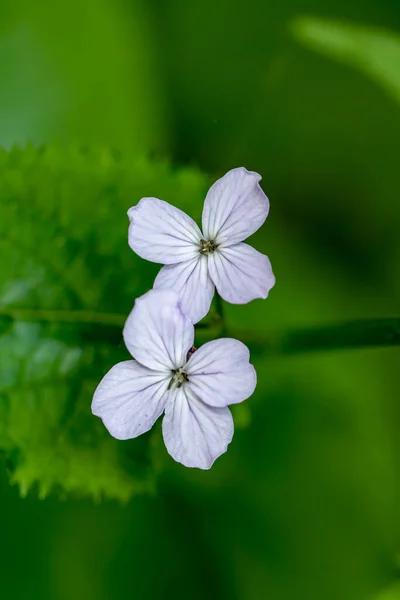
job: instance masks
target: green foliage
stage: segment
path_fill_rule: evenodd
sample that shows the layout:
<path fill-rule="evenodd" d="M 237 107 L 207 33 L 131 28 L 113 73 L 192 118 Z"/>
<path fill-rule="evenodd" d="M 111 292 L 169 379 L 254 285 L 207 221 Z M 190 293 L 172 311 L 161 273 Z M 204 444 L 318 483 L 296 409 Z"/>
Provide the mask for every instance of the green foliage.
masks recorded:
<path fill-rule="evenodd" d="M 0 365 L 0 448 L 9 460 L 11 481 L 18 484 L 23 495 L 36 481 L 42 498 L 52 489 L 100 498 L 107 497 L 125 501 L 135 494 L 153 489 L 155 472 L 162 460 L 150 434 L 132 442 L 116 442 L 90 411 L 91 397 L 98 382 L 112 364 L 129 356 L 122 343 L 121 324 L 133 305 L 134 299 L 151 287 L 158 267 L 140 259 L 128 247 L 126 210 L 143 196 L 158 195 L 184 207 L 186 202 L 202 198 L 207 182 L 205 176 L 193 169 L 172 170 L 168 163 L 119 157 L 105 150 L 86 152 L 78 149 L 42 148 L 29 147 L 0 153 Z"/>
<path fill-rule="evenodd" d="M 295 20 L 292 25 L 293 34 L 302 43 L 314 50 L 358 69 L 367 75 L 390 94 L 396 101 L 400 103 L 400 36 L 393 32 L 381 29 L 332 21 L 310 17 L 303 17 Z"/>
<path fill-rule="evenodd" d="M 400 586 L 397 582 L 397 584 L 393 585 L 389 588 L 385 590 L 377 596 L 376 600 L 399 600 L 400 598 Z"/>
<path fill-rule="evenodd" d="M 127 356 L 121 340 L 121 324 L 136 295 L 150 286 L 158 267 L 137 259 L 127 246 L 125 209 L 145 193 L 190 205 L 189 214 L 199 210 L 203 177 L 190 170 L 172 173 L 168 166 L 100 153 L 50 151 L 46 157 L 31 149 L 1 157 L 0 198 L 0 463 L 2 596 L 7 600 L 113 600 L 126 597 L 248 600 L 400 600 L 398 586 L 387 587 L 393 572 L 393 556 L 399 547 L 399 455 L 398 349 L 362 349 L 276 357 L 251 351 L 258 378 L 257 391 L 249 401 L 235 408 L 235 439 L 208 473 L 183 468 L 167 457 L 157 423 L 154 433 L 129 442 L 116 442 L 90 413 L 91 392 L 111 364 Z M 215 175 L 242 164 L 263 174 L 262 185 L 271 200 L 271 215 L 250 243 L 270 257 L 278 282 L 267 301 L 253 301 L 250 306 L 224 306 L 227 327 L 246 343 L 254 331 L 265 347 L 275 342 L 271 332 L 344 322 L 352 319 L 400 316 L 398 167 L 400 124 L 396 89 L 386 83 L 385 95 L 379 78 L 396 75 L 387 40 L 396 36 L 374 27 L 399 27 L 399 1 L 314 3 L 320 17 L 361 16 L 359 25 L 334 24 L 345 50 L 327 50 L 333 28 L 324 21 L 326 40 L 307 41 L 305 28 L 295 38 L 321 54 L 300 47 L 286 27 L 296 19 L 301 7 L 297 1 L 244 3 L 130 0 L 3 0 L 0 23 L 0 145 L 71 138 L 81 144 L 134 149 L 137 157 L 165 148 L 185 164 L 194 162 Z M 153 488 L 157 471 L 157 497 L 137 496 L 129 506 L 75 500 L 74 495 L 121 498 Z M 8 483 L 3 466 L 23 490 L 40 478 L 23 502 Z M 52 488 L 68 496 L 68 502 L 35 498 Z M 10 199 L 20 207 L 11 215 Z M 387 49 L 384 63 L 378 45 Z M 370 37 L 366 48 L 361 31 Z"/>

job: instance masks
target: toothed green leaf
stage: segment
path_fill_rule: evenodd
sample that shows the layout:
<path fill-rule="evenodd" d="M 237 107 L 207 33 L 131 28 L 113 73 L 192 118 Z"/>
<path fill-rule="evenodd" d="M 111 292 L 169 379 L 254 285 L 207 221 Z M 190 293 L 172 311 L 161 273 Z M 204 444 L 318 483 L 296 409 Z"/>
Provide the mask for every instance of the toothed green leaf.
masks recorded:
<path fill-rule="evenodd" d="M 0 375 L 0 450 L 7 454 L 11 479 L 25 495 L 35 483 L 42 497 L 54 489 L 98 498 L 107 497 L 125 501 L 135 494 L 154 489 L 156 471 L 165 453 L 158 444 L 152 443 L 152 433 L 128 442 L 115 441 L 89 409 L 96 384 L 113 364 L 128 357 L 121 338 L 122 325 L 136 298 L 150 288 L 159 267 L 142 260 L 131 251 L 127 242 L 128 219 L 125 212 L 143 196 L 156 195 L 183 207 L 189 202 L 200 210 L 207 181 L 205 176 L 193 169 L 173 170 L 166 161 L 153 162 L 132 157 L 121 158 L 106 150 L 85 152 L 79 149 L 41 148 L 28 147 L 0 153 Z"/>

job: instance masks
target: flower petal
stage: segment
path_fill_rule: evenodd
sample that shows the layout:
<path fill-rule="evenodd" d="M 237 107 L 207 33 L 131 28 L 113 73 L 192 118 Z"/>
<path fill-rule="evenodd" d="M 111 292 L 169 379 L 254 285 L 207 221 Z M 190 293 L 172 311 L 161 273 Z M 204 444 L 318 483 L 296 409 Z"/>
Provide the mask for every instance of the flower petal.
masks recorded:
<path fill-rule="evenodd" d="M 182 211 L 166 202 L 155 198 L 142 198 L 138 204 L 127 211 L 130 221 L 128 239 L 130 247 L 141 257 L 150 261 L 163 264 L 175 264 L 192 258 L 199 253 L 201 234 L 199 227 L 191 218 Z"/>
<path fill-rule="evenodd" d="M 196 467 L 202 469 L 209 469 L 217 458 L 227 450 L 227 446 L 232 440 L 234 429 L 232 416 L 228 408 L 212 408 L 200 400 L 185 386 L 175 390 L 175 394 L 172 400 L 168 402 L 165 411 L 162 427 L 165 444 L 170 455 L 177 461 L 188 467 Z"/>
<path fill-rule="evenodd" d="M 228 338 L 214 340 L 201 346 L 190 358 L 185 369 L 189 379 L 186 385 L 204 402 L 213 407 L 221 407 L 242 402 L 252 395 L 256 386 L 257 379 L 255 369 L 249 362 L 249 350 L 243 343 L 237 340 Z"/>
<path fill-rule="evenodd" d="M 112 436 L 118 439 L 123 440 L 134 438 L 149 430 L 164 410 L 167 397 L 166 393 L 169 381 L 165 373 L 156 372 L 148 369 L 135 361 L 131 360 L 116 364 L 104 377 L 96 389 L 92 403 L 92 411 L 94 415 L 99 416 Z"/>
<path fill-rule="evenodd" d="M 270 289 L 275 285 L 275 279 L 270 262 L 267 256 L 259 252 L 245 243 L 240 243 L 234 246 L 219 249 L 209 256 L 209 273 L 221 297 L 228 302 L 235 304 L 245 304 L 256 298 L 267 298 Z"/>
<path fill-rule="evenodd" d="M 192 347 L 194 339 L 194 328 L 192 322 L 181 310 L 178 294 L 171 290 L 152 290 L 137 299 L 124 327 L 123 333 L 125 344 L 133 357 L 148 368 L 169 373 L 174 369 L 182 367 L 185 363 L 188 350 Z"/>
<path fill-rule="evenodd" d="M 235 244 L 245 239 L 259 229 L 266 219 L 269 211 L 269 201 L 258 182 L 262 179 L 259 174 L 240 167 L 230 171 L 212 185 L 207 194 L 204 204 L 202 219 L 202 224 L 204 236 L 207 240 L 215 240 L 218 244 L 227 245 Z"/>
<path fill-rule="evenodd" d="M 215 287 L 208 274 L 208 264 L 207 257 L 199 255 L 195 259 L 174 265 L 167 265 L 162 268 L 156 278 L 154 284 L 154 289 L 174 289 L 179 295 L 183 312 L 191 319 L 193 323 L 196 323 L 206 316 L 209 311 L 215 289 Z"/>

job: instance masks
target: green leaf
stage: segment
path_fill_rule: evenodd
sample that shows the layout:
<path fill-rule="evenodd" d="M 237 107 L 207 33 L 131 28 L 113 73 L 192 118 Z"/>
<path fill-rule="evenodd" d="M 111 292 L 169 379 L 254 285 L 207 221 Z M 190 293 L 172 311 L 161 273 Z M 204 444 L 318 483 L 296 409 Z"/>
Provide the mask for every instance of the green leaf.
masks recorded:
<path fill-rule="evenodd" d="M 386 589 L 377 596 L 375 600 L 400 600 L 400 584 L 397 583 Z"/>
<path fill-rule="evenodd" d="M 162 463 L 165 452 L 160 444 L 152 441 L 152 432 L 130 442 L 120 442 L 112 438 L 99 420 L 91 415 L 90 404 L 94 389 L 107 370 L 117 361 L 129 358 L 121 337 L 122 325 L 137 296 L 146 292 L 152 285 L 158 267 L 139 258 L 128 247 L 126 210 L 143 196 L 157 195 L 184 208 L 192 202 L 200 209 L 208 181 L 204 175 L 193 169 L 173 170 L 166 161 L 153 162 L 128 156 L 123 159 L 106 150 L 86 152 L 76 149 L 28 147 L 0 153 L 0 447 L 8 459 L 11 481 L 19 485 L 23 495 L 36 483 L 42 497 L 52 490 L 92 496 L 97 499 L 107 497 L 126 501 L 134 494 L 154 490 L 156 471 Z"/>
<path fill-rule="evenodd" d="M 313 50 L 356 68 L 368 76 L 392 96 L 395 101 L 400 102 L 400 34 L 387 30 L 310 17 L 302 17 L 295 20 L 291 26 L 292 33 L 296 39 Z"/>

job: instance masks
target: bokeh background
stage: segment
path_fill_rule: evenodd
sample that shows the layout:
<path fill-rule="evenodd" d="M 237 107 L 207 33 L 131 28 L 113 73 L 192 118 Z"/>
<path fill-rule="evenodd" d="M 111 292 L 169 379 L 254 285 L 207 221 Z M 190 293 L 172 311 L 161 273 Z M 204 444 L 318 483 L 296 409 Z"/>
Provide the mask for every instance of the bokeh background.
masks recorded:
<path fill-rule="evenodd" d="M 255 395 L 235 412 L 236 432 L 228 452 L 207 472 L 192 471 L 172 462 L 162 444 L 160 427 L 133 442 L 115 442 L 90 412 L 90 400 L 97 382 L 112 364 L 128 356 L 121 342 L 121 326 L 79 318 L 93 311 L 126 316 L 135 298 L 150 287 L 158 268 L 135 257 L 126 244 L 127 209 L 145 195 L 158 195 L 198 217 L 209 182 L 233 167 L 243 165 L 262 174 L 264 188 L 271 201 L 271 215 L 251 243 L 270 257 L 278 281 L 268 300 L 241 307 L 225 306 L 226 325 L 246 343 L 255 333 L 267 344 L 275 331 L 362 318 L 398 316 L 400 303 L 399 183 L 400 133 L 400 8 L 398 0 L 282 0 L 278 1 L 198 0 L 0 0 L 0 286 L 0 587 L 3 600 L 86 600 L 212 598 L 235 600 L 399 600 L 399 354 L 397 349 L 363 349 L 273 357 L 256 351 L 251 355 L 260 379 Z"/>

